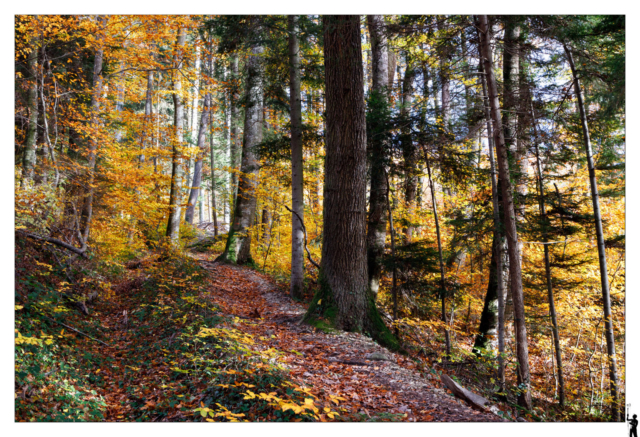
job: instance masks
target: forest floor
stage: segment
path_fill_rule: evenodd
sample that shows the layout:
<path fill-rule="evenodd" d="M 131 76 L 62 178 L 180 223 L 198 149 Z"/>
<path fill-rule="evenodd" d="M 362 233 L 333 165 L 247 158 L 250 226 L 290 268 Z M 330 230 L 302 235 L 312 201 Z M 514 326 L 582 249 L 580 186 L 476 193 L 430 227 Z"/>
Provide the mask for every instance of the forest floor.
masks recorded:
<path fill-rule="evenodd" d="M 306 307 L 301 303 L 295 301 L 268 277 L 248 268 L 214 263 L 206 255 L 198 255 L 200 262 L 212 276 L 215 286 L 211 288 L 209 297 L 217 303 L 225 313 L 253 322 L 239 324 L 239 329 L 257 337 L 264 339 L 258 347 L 278 349 L 282 353 L 281 359 L 293 377 L 305 384 L 313 387 L 313 391 L 333 393 L 346 399 L 340 405 L 350 416 L 359 415 L 365 420 L 395 416 L 398 420 L 416 422 L 442 421 L 446 422 L 469 421 L 498 422 L 504 420 L 494 414 L 477 411 L 447 393 L 435 372 L 420 372 L 415 362 L 406 356 L 388 351 L 366 336 L 357 333 L 335 332 L 328 333 L 301 323 Z"/>
<path fill-rule="evenodd" d="M 489 411 L 477 411 L 445 390 L 437 371 L 406 355 L 390 352 L 362 334 L 318 329 L 301 322 L 306 309 L 305 304 L 295 301 L 273 279 L 250 268 L 215 263 L 212 253 L 193 253 L 163 260 L 156 256 L 122 271 L 109 294 L 92 303 L 89 315 L 61 305 L 60 294 L 53 290 L 50 300 L 23 300 L 25 306 L 17 305 L 16 331 L 22 332 L 16 363 L 16 421 L 190 421 L 194 420 L 319 421 L 499 422 L 505 420 Z M 31 272 L 37 267 L 29 257 L 23 259 L 25 272 Z M 30 277 L 18 279 L 22 287 L 33 287 Z"/>

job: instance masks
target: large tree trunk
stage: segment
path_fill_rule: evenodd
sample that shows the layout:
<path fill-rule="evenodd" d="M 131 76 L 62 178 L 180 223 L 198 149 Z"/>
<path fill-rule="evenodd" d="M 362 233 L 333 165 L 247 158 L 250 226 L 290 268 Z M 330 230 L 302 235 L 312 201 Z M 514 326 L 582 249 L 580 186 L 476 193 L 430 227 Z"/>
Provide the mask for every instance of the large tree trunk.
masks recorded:
<path fill-rule="evenodd" d="M 403 120 L 403 124 L 401 130 L 401 145 L 403 153 L 405 178 L 404 188 L 405 206 L 409 217 L 414 213 L 418 179 L 417 176 L 417 163 L 418 159 L 417 152 L 413 142 L 411 116 L 411 111 L 414 89 L 413 84 L 417 71 L 409 54 L 407 52 L 406 59 L 406 68 L 402 86 L 402 105 L 400 113 Z M 410 222 L 405 229 L 405 238 L 407 243 L 412 241 L 414 227 Z"/>
<path fill-rule="evenodd" d="M 21 186 L 27 181 L 32 182 L 34 177 L 34 171 L 36 164 L 37 121 L 38 119 L 38 92 L 37 65 L 38 53 L 37 44 L 34 42 L 32 49 L 27 61 L 28 71 L 31 77 L 27 97 L 27 105 L 29 121 L 26 137 L 23 161 Z"/>
<path fill-rule="evenodd" d="M 211 103 L 211 96 L 209 92 L 205 97 L 204 106 L 201 113 L 201 119 L 198 132 L 197 145 L 199 152 L 194 167 L 194 172 L 192 185 L 185 215 L 185 221 L 193 225 L 193 221 L 195 210 L 195 205 L 200 193 L 200 187 L 202 180 L 202 169 L 205 152 L 205 138 L 209 123 L 208 119 L 210 114 L 209 107 Z"/>
<path fill-rule="evenodd" d="M 181 153 L 180 149 L 183 145 L 184 131 L 183 133 L 184 113 L 184 106 L 183 99 L 180 95 L 182 91 L 182 76 L 179 70 L 182 66 L 182 53 L 186 39 L 186 33 L 184 29 L 179 28 L 175 49 L 174 69 L 173 89 L 174 111 L 174 120 L 175 138 L 172 150 L 172 172 L 170 198 L 169 206 L 170 210 L 167 227 L 166 234 L 173 246 L 179 244 L 180 230 L 180 223 L 182 208 L 182 194 L 183 174 Z"/>
<path fill-rule="evenodd" d="M 493 69 L 492 54 L 488 36 L 488 20 L 486 15 L 479 15 L 478 20 L 480 41 L 479 46 L 484 62 L 484 69 L 486 73 L 491 114 L 493 122 L 494 140 L 496 144 L 498 163 L 504 207 L 503 214 L 508 246 L 509 260 L 510 285 L 514 307 L 514 313 L 516 336 L 516 353 L 518 362 L 517 375 L 518 384 L 522 389 L 518 398 L 519 404 L 527 409 L 531 410 L 531 388 L 528 355 L 528 345 L 525 321 L 521 268 L 518 253 L 518 240 L 512 191 L 509 175 L 509 168 L 495 77 Z"/>
<path fill-rule="evenodd" d="M 245 104 L 245 117 L 242 156 L 241 175 L 238 185 L 238 192 L 232 224 L 229 231 L 225 250 L 218 259 L 225 262 L 242 264 L 250 261 L 250 252 L 251 236 L 247 233 L 254 222 L 257 203 L 256 193 L 259 164 L 255 146 L 262 141 L 263 133 L 263 70 L 261 57 L 264 47 L 257 45 L 252 48 L 247 61 L 247 70 Z"/>
<path fill-rule="evenodd" d="M 289 42 L 290 95 L 292 175 L 292 219 L 292 243 L 290 293 L 292 297 L 298 298 L 302 296 L 304 276 L 304 233 L 303 229 L 304 209 L 303 174 L 302 122 L 300 70 L 300 60 L 298 36 L 299 28 L 298 23 L 299 17 L 291 14 L 288 18 Z"/>
<path fill-rule="evenodd" d="M 579 109 L 588 168 L 597 240 L 603 302 L 603 308 L 605 324 L 605 331 L 609 361 L 610 391 L 612 399 L 611 411 L 613 421 L 619 421 L 618 388 L 617 364 L 614 338 L 609 286 L 604 239 L 597 184 L 593 160 L 587 116 L 580 81 L 575 66 L 570 48 L 565 43 L 564 48 L 573 76 L 575 92 Z"/>
<path fill-rule="evenodd" d="M 97 18 L 99 44 L 94 57 L 93 80 L 93 90 L 91 100 L 91 125 L 93 130 L 96 131 L 89 141 L 89 150 L 87 168 L 86 186 L 88 187 L 81 215 L 82 240 L 80 243 L 85 246 L 89 236 L 92 214 L 95 185 L 95 175 L 96 159 L 98 144 L 98 137 L 97 133 L 99 122 L 100 97 L 102 90 L 102 72 L 103 56 L 104 36 L 107 19 L 104 15 Z"/>
<path fill-rule="evenodd" d="M 366 188 L 366 127 L 363 85 L 363 72 L 359 16 L 323 16 L 326 99 L 326 147 L 324 201 L 324 225 L 320 281 L 321 287 L 308 311 L 308 315 L 317 310 L 322 314 L 329 315 L 334 311 L 333 322 L 337 327 L 349 331 L 362 331 L 367 310 L 368 285 L 365 238 Z"/>
<path fill-rule="evenodd" d="M 387 224 L 386 206 L 388 193 L 385 172 L 385 157 L 388 152 L 383 139 L 384 120 L 380 120 L 381 114 L 373 114 L 372 120 L 375 124 L 368 127 L 372 135 L 369 141 L 371 146 L 370 161 L 371 174 L 370 203 L 368 215 L 367 244 L 367 255 L 369 287 L 374 296 L 378 293 L 380 280 L 382 273 L 381 259 L 384 254 Z M 389 74 L 389 58 L 387 38 L 384 32 L 384 17 L 380 15 L 368 15 L 368 22 L 369 32 L 371 36 L 372 58 L 372 89 L 369 104 L 370 108 L 379 108 L 382 113 L 388 106 Z"/>

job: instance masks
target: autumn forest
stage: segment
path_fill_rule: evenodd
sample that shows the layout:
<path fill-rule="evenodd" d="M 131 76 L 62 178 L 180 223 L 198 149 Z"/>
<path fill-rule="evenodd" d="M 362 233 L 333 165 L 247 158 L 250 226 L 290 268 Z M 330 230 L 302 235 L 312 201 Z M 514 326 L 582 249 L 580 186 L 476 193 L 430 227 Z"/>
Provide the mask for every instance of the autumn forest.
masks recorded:
<path fill-rule="evenodd" d="M 608 15 L 569 16 L 467 15 L 15 15 L 15 167 L 15 421 L 274 422 L 545 422 L 568 421 L 625 422 L 625 413 L 625 17 Z"/>

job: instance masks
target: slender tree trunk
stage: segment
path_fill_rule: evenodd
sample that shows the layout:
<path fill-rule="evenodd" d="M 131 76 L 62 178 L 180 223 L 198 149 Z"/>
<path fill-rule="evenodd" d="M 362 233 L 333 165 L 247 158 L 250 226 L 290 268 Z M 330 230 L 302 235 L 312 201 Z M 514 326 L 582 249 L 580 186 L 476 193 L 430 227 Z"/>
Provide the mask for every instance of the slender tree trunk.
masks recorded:
<path fill-rule="evenodd" d="M 116 86 L 117 92 L 117 98 L 115 110 L 119 113 L 123 112 L 124 107 L 125 93 L 125 73 L 121 72 L 119 75 L 119 79 Z M 121 141 L 123 134 L 123 128 L 118 128 L 115 133 L 115 140 L 119 143 Z M 122 60 L 119 64 L 119 70 L 124 70 L 124 63 Z M 119 115 L 120 120 L 122 120 L 122 114 Z"/>
<path fill-rule="evenodd" d="M 211 212 L 212 218 L 214 225 L 214 237 L 217 237 L 219 233 L 219 228 L 216 204 L 216 175 L 215 170 L 216 165 L 215 163 L 214 144 L 213 115 L 213 105 L 209 104 L 209 113 L 210 145 L 210 155 L 211 177 Z M 210 66 L 212 61 L 210 58 Z"/>
<path fill-rule="evenodd" d="M 482 61 L 478 66 L 482 81 L 484 113 L 487 124 L 487 131 L 491 177 L 494 231 L 493 232 L 492 255 L 490 266 L 490 276 L 479 329 L 479 333 L 475 341 L 474 348 L 489 348 L 492 344 L 491 340 L 497 329 L 498 339 L 498 376 L 501 392 L 505 389 L 505 367 L 504 360 L 505 338 L 505 312 L 504 267 L 503 262 L 504 256 L 502 226 L 500 219 L 499 183 L 496 173 L 496 168 L 494 156 L 494 141 L 486 79 Z"/>
<path fill-rule="evenodd" d="M 607 348 L 609 362 L 610 390 L 612 400 L 611 411 L 613 421 L 620 421 L 619 409 L 617 365 L 611 307 L 604 238 L 597 183 L 593 161 L 589 130 L 583 96 L 579 78 L 575 66 L 570 48 L 564 43 L 564 49 L 572 72 L 582 128 L 583 138 L 587 160 L 597 240 L 602 292 Z"/>
<path fill-rule="evenodd" d="M 329 308 L 336 308 L 332 322 L 338 327 L 348 331 L 362 331 L 365 327 L 368 299 L 368 282 L 366 252 L 366 128 L 363 84 L 363 71 L 359 16 L 336 16 L 324 15 L 323 19 L 326 96 L 326 141 L 323 242 L 320 278 L 320 290 L 316 295 L 306 315 L 312 315 L 317 310 L 326 315 Z"/>
<path fill-rule="evenodd" d="M 204 156 L 206 152 L 205 143 L 206 132 L 209 125 L 209 120 L 208 120 L 210 112 L 209 108 L 211 104 L 211 96 L 209 92 L 205 97 L 204 108 L 202 108 L 200 125 L 198 131 L 197 146 L 199 150 L 196 162 L 195 161 L 193 180 L 185 215 L 185 221 L 193 225 L 193 221 L 195 210 L 195 205 L 199 195 L 202 181 L 202 169 Z"/>
<path fill-rule="evenodd" d="M 444 327 L 445 336 L 446 354 L 447 358 L 451 356 L 451 347 L 449 330 L 447 327 L 446 302 L 446 290 L 445 275 L 443 255 L 441 240 L 439 221 L 436 202 L 435 191 L 431 174 L 429 158 L 427 152 L 423 148 L 424 157 L 426 162 L 432 200 L 432 205 L 436 230 L 439 258 L 440 281 L 441 311 L 441 316 Z"/>
<path fill-rule="evenodd" d="M 231 186 L 233 197 L 233 201 L 232 205 L 235 209 L 238 187 L 238 177 L 237 170 L 239 170 L 241 158 L 241 147 L 238 122 L 238 103 L 240 99 L 238 91 L 239 85 L 238 60 L 238 56 L 234 54 L 231 58 L 231 71 L 232 89 L 230 94 L 231 142 L 230 156 L 231 160 L 230 165 L 233 170 L 231 177 Z"/>
<path fill-rule="evenodd" d="M 170 198 L 169 206 L 170 210 L 167 227 L 166 235 L 173 246 L 178 246 L 180 235 L 180 224 L 182 208 L 183 161 L 180 148 L 182 148 L 184 135 L 183 129 L 184 117 L 184 106 L 183 99 L 180 95 L 182 90 L 182 77 L 179 70 L 182 66 L 182 52 L 184 48 L 186 39 L 186 33 L 184 28 L 179 28 L 175 48 L 176 52 L 174 62 L 174 67 L 178 70 L 174 71 L 173 88 L 174 112 L 174 123 L 175 135 L 172 153 L 172 172 Z"/>
<path fill-rule="evenodd" d="M 89 148 L 86 184 L 88 187 L 81 215 L 82 240 L 80 243 L 84 246 L 86 245 L 89 235 L 92 216 L 93 202 L 95 188 L 94 187 L 96 160 L 98 145 L 98 130 L 99 122 L 98 117 L 100 106 L 100 97 L 102 90 L 102 72 L 103 56 L 104 36 L 107 19 L 104 15 L 97 18 L 99 44 L 94 57 L 93 82 L 93 90 L 91 100 L 91 125 L 94 132 L 89 142 Z"/>
<path fill-rule="evenodd" d="M 388 200 L 388 186 L 385 176 L 385 157 L 388 153 L 387 146 L 383 140 L 384 120 L 380 120 L 382 114 L 374 114 L 373 121 L 377 124 L 368 127 L 371 134 L 369 141 L 371 147 L 370 162 L 371 174 L 370 203 L 368 215 L 367 244 L 367 255 L 369 287 L 374 296 L 378 293 L 380 280 L 382 273 L 381 259 L 384 254 L 387 223 L 387 215 L 385 211 L 385 207 Z M 382 15 L 367 15 L 372 51 L 372 89 L 370 99 L 370 108 L 378 104 L 383 111 L 388 105 L 388 83 L 393 81 L 392 77 L 389 81 L 389 56 L 387 39 L 385 34 L 384 19 Z"/>
<path fill-rule="evenodd" d="M 262 238 L 263 244 L 267 246 L 270 244 L 271 236 L 271 231 L 272 215 L 270 210 L 265 206 L 262 212 Z"/>
<path fill-rule="evenodd" d="M 36 164 L 37 123 L 38 117 L 38 68 L 38 52 L 37 43 L 34 41 L 31 52 L 27 60 L 28 64 L 28 71 L 31 76 L 27 96 L 27 105 L 29 121 L 26 138 L 23 160 L 22 176 L 21 185 L 24 185 L 26 181 L 32 182 L 34 177 L 34 171 Z"/>
<path fill-rule="evenodd" d="M 549 304 L 549 310 L 552 323 L 552 331 L 554 343 L 556 359 L 559 390 L 559 402 L 560 406 L 564 406 L 565 397 L 564 394 L 564 381 L 563 374 L 562 353 L 560 345 L 559 334 L 552 284 L 549 249 L 549 245 L 544 243 L 544 256 L 546 280 Z M 537 126 L 532 102 L 531 107 L 532 122 L 534 131 L 534 144 L 539 186 L 539 205 L 542 224 L 545 228 L 549 225 L 545 209 L 544 194 L 544 184 L 542 171 L 539 152 Z M 548 238 L 546 228 L 543 232 L 543 242 L 547 242 Z"/>
<path fill-rule="evenodd" d="M 400 113 L 403 120 L 403 125 L 401 129 L 401 143 L 404 161 L 405 180 L 404 189 L 405 204 L 408 215 L 412 217 L 415 207 L 415 202 L 417 187 L 417 160 L 418 162 L 417 150 L 413 143 L 411 115 L 411 110 L 414 90 L 413 83 L 417 71 L 409 54 L 406 55 L 406 68 L 402 86 L 402 105 Z M 412 241 L 414 227 L 410 222 L 405 229 L 405 238 L 407 243 Z"/>
<path fill-rule="evenodd" d="M 303 172 L 302 123 L 300 68 L 300 58 L 298 37 L 299 27 L 298 23 L 299 17 L 291 14 L 288 18 L 289 44 L 290 100 L 292 173 L 292 217 L 291 270 L 290 293 L 292 297 L 298 298 L 302 296 L 304 284 L 304 233 L 303 229 L 304 211 Z"/>
<path fill-rule="evenodd" d="M 488 20 L 486 15 L 479 15 L 478 20 L 480 47 L 481 53 L 484 60 L 484 68 L 487 78 L 488 91 L 493 123 L 494 138 L 497 148 L 497 156 L 504 206 L 503 214 L 508 246 L 509 258 L 510 285 L 514 308 L 514 318 L 516 334 L 516 353 L 518 362 L 517 375 L 517 380 L 521 390 L 518 400 L 519 404 L 528 410 L 532 408 L 531 397 L 531 387 L 528 354 L 528 345 L 525 318 L 521 270 L 518 252 L 518 240 L 512 191 L 509 175 L 509 165 L 507 156 L 495 77 L 493 69 L 492 55 L 488 37 Z"/>
<path fill-rule="evenodd" d="M 144 127 L 142 131 L 140 145 L 141 149 L 144 150 L 146 147 L 146 143 L 148 134 L 153 128 L 152 124 L 153 100 L 153 71 L 149 70 L 147 73 L 147 88 L 146 93 L 145 106 Z M 139 158 L 140 163 L 144 163 L 146 159 L 145 155 L 143 151 L 141 151 Z"/>
<path fill-rule="evenodd" d="M 520 100 L 520 87 L 519 83 L 521 66 L 520 65 L 521 33 L 520 18 L 516 16 L 508 16 L 505 20 L 505 29 L 503 59 L 503 123 L 505 142 L 509 158 L 510 172 L 515 189 L 514 194 L 518 193 L 517 188 L 522 185 L 523 171 L 522 162 L 518 147 L 519 139 L 517 122 L 519 118 L 517 114 Z M 524 203 L 516 197 L 514 201 L 517 222 L 524 222 Z M 522 262 L 521 253 L 523 244 L 519 243 L 520 262 Z"/>
<path fill-rule="evenodd" d="M 264 50 L 262 46 L 256 44 L 252 49 L 247 61 L 247 70 L 245 104 L 245 117 L 243 143 L 241 171 L 233 221 L 229 231 L 225 250 L 218 259 L 225 262 L 242 264 L 251 260 L 250 252 L 251 236 L 247 233 L 254 222 L 257 203 L 256 193 L 259 164 L 255 149 L 256 145 L 262 141 L 263 133 L 263 71 L 261 56 Z"/>

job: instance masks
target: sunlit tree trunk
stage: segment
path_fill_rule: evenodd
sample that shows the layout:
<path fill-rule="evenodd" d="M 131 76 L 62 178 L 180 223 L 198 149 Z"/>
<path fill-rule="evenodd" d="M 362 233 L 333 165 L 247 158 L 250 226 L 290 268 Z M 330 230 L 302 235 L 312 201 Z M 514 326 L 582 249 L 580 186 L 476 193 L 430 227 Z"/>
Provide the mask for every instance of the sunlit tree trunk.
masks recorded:
<path fill-rule="evenodd" d="M 184 104 L 183 99 L 180 95 L 182 91 L 182 78 L 180 70 L 182 67 L 182 59 L 186 38 L 186 33 L 184 29 L 179 28 L 175 49 L 174 67 L 175 67 L 173 82 L 174 120 L 175 137 L 172 149 L 172 172 L 170 198 L 169 206 L 170 210 L 166 233 L 172 245 L 176 246 L 179 242 L 180 232 L 180 224 L 182 208 L 183 160 L 181 157 L 181 149 L 183 145 L 184 131 L 183 133 L 184 115 Z"/>
<path fill-rule="evenodd" d="M 91 126 L 93 130 L 93 134 L 89 141 L 86 186 L 88 187 L 82 211 L 81 218 L 82 240 L 80 243 L 85 246 L 89 237 L 93 208 L 93 202 L 95 187 L 95 176 L 96 158 L 99 141 L 97 137 L 98 135 L 100 100 L 102 89 L 102 74 L 103 56 L 104 36 L 107 20 L 106 16 L 99 16 L 97 19 L 98 31 L 97 36 L 99 43 L 94 58 L 93 78 L 92 82 L 93 88 L 90 107 L 91 107 Z"/>
<path fill-rule="evenodd" d="M 36 164 L 36 149 L 37 131 L 38 109 L 38 83 L 37 74 L 38 68 L 37 64 L 38 56 L 38 49 L 35 41 L 32 45 L 32 50 L 28 56 L 27 62 L 30 79 L 27 97 L 27 106 L 29 121 L 26 137 L 23 161 L 22 176 L 21 185 L 28 181 L 32 182 L 34 177 L 34 171 Z"/>
<path fill-rule="evenodd" d="M 248 233 L 249 229 L 254 223 L 257 204 L 256 192 L 259 163 L 255 148 L 256 145 L 262 141 L 264 120 L 263 119 L 263 69 L 261 57 L 264 49 L 259 45 L 255 45 L 252 49 L 247 61 L 246 93 L 245 98 L 245 116 L 241 171 L 238 186 L 238 191 L 232 224 L 229 231 L 225 250 L 218 259 L 225 262 L 242 264 L 250 261 L 250 253 L 251 237 Z"/>
<path fill-rule="evenodd" d="M 149 70 L 147 73 L 147 85 L 145 101 L 145 109 L 144 126 L 141 137 L 140 146 L 143 151 L 146 147 L 147 143 L 147 138 L 150 132 L 153 128 L 152 124 L 153 100 L 153 71 Z M 139 162 L 144 163 L 146 159 L 145 155 L 142 150 L 139 156 Z"/>
<path fill-rule="evenodd" d="M 196 162 L 195 161 L 192 186 L 191 188 L 184 220 L 192 225 L 194 216 L 196 202 L 199 196 L 201 183 L 202 183 L 202 171 L 203 161 L 206 149 L 205 144 L 206 131 L 207 131 L 209 124 L 209 107 L 211 103 L 211 96 L 209 92 L 205 97 L 204 106 L 201 113 L 200 125 L 198 130 L 197 145 L 199 150 Z"/>
<path fill-rule="evenodd" d="M 496 144 L 498 165 L 501 182 L 502 195 L 504 208 L 503 212 L 505 228 L 508 246 L 509 260 L 510 285 L 514 307 L 514 317 L 516 336 L 516 352 L 518 364 L 517 373 L 517 380 L 521 390 L 518 399 L 519 404 L 530 411 L 531 407 L 531 388 L 528 353 L 528 346 L 524 307 L 521 268 L 518 253 L 518 239 L 511 183 L 509 177 L 509 166 L 506 149 L 495 76 L 493 69 L 492 53 L 488 37 L 488 20 L 486 15 L 479 15 L 478 19 L 479 35 L 479 46 L 484 62 L 484 69 L 486 74 L 494 137 Z"/>
<path fill-rule="evenodd" d="M 386 146 L 378 133 L 384 129 L 384 124 L 379 115 L 373 117 L 372 121 L 378 124 L 368 127 L 372 135 L 369 139 L 371 147 L 370 161 L 371 175 L 370 202 L 368 217 L 367 242 L 367 255 L 369 287 L 374 296 L 378 293 L 382 270 L 381 261 L 384 254 L 387 224 L 386 206 L 388 193 L 385 171 Z M 382 15 L 367 15 L 369 32 L 371 36 L 372 66 L 372 86 L 370 107 L 377 105 L 384 109 L 388 104 L 389 58 L 387 38 L 385 34 L 384 19 Z"/>
<path fill-rule="evenodd" d="M 500 219 L 499 187 L 494 156 L 494 140 L 485 73 L 482 60 L 479 65 L 479 71 L 481 76 L 483 95 L 483 104 L 487 128 L 491 177 L 493 216 L 493 228 L 492 251 L 489 278 L 480 324 L 474 345 L 474 351 L 479 354 L 479 349 L 493 349 L 497 332 L 498 352 L 498 380 L 501 391 L 504 391 L 505 379 L 504 351 L 505 347 L 505 324 L 504 320 L 505 306 L 504 255 L 504 248 L 502 230 L 502 225 Z"/>
<path fill-rule="evenodd" d="M 292 177 L 292 222 L 292 245 L 290 293 L 292 297 L 302 297 L 304 276 L 304 234 L 303 230 L 304 210 L 303 174 L 302 121 L 300 78 L 300 58 L 298 36 L 299 28 L 298 23 L 299 17 L 291 14 L 288 18 L 289 44 L 290 101 L 291 133 Z"/>
<path fill-rule="evenodd" d="M 601 281 L 605 327 L 605 332 L 609 362 L 610 390 L 612 401 L 611 409 L 613 421 L 620 421 L 619 410 L 617 364 L 614 338 L 613 325 L 605 248 L 599 197 L 591 146 L 586 110 L 579 77 L 573 59 L 571 50 L 565 43 L 564 48 L 566 56 L 572 71 L 574 88 L 579 110 L 588 169 L 596 232 Z"/>

